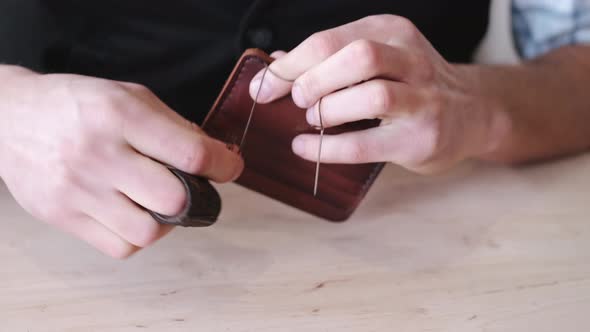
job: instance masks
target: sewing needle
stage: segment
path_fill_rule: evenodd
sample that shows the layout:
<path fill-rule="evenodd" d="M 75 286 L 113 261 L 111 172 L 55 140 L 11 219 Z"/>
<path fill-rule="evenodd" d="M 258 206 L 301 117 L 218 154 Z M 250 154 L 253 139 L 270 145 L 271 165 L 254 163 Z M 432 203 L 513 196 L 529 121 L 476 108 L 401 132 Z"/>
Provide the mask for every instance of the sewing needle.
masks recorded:
<path fill-rule="evenodd" d="M 257 105 L 262 85 L 264 82 L 267 72 L 269 68 L 268 65 L 265 65 L 265 69 L 261 78 L 259 87 L 258 88 L 255 99 L 253 102 L 249 115 L 246 125 L 244 129 L 242 137 L 239 146 L 240 153 L 242 153 L 243 149 L 244 142 L 250 127 L 254 112 Z"/>
<path fill-rule="evenodd" d="M 314 186 L 314 192 L 313 190 L 314 197 L 317 196 L 319 180 L 319 175 L 321 160 L 322 146 L 324 133 L 324 129 L 322 116 L 321 107 L 322 97 L 318 102 L 318 113 L 320 125 L 320 132 L 319 145 L 317 158 L 316 165 L 315 175 Z"/>
<path fill-rule="evenodd" d="M 318 112 L 320 124 L 320 138 L 317 158 L 314 181 L 314 186 L 313 193 L 314 197 L 317 196 L 319 184 L 319 174 L 321 161 L 322 147 L 324 133 L 323 118 L 322 120 L 321 106 L 322 98 L 318 102 Z M 249 129 L 255 108 L 258 102 L 258 98 L 261 90 L 262 85 L 265 79 L 267 72 L 269 71 L 278 78 L 283 80 L 287 82 L 294 82 L 294 80 L 285 79 L 273 72 L 267 64 L 263 73 L 257 92 L 255 99 L 252 106 L 246 126 L 244 130 L 242 138 L 239 147 L 241 152 L 247 133 Z"/>

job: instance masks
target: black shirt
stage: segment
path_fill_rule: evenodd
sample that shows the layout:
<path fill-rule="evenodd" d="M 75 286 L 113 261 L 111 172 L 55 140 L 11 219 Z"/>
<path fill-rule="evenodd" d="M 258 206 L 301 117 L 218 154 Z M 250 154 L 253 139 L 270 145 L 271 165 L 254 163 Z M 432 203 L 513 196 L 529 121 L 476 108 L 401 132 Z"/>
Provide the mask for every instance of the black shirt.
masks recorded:
<path fill-rule="evenodd" d="M 487 28 L 489 1 L 459 0 L 293 0 L 289 1 L 271 0 L 250 1 L 246 0 L 167 0 L 46 0 L 45 2 L 62 28 L 64 38 L 46 51 L 45 62 L 48 71 L 69 72 L 134 82 L 145 84 L 174 109 L 186 117 L 198 123 L 208 111 L 238 57 L 246 48 L 257 47 L 269 51 L 280 49 L 288 51 L 315 32 L 342 25 L 369 15 L 389 13 L 410 18 L 448 61 L 468 62 Z"/>

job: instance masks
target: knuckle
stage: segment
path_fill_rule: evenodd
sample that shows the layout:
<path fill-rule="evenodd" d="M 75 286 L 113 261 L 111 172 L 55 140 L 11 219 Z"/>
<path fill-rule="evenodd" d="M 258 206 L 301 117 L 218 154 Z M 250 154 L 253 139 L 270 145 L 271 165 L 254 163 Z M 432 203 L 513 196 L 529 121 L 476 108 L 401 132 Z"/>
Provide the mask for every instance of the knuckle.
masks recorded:
<path fill-rule="evenodd" d="M 392 89 L 387 86 L 385 82 L 375 82 L 372 86 L 370 94 L 372 108 L 371 112 L 376 116 L 383 115 L 387 113 L 393 108 L 394 100 Z"/>
<path fill-rule="evenodd" d="M 377 15 L 372 15 L 367 17 L 366 19 L 375 24 L 388 24 L 393 20 L 397 19 L 399 16 L 392 14 L 375 14 Z"/>
<path fill-rule="evenodd" d="M 308 38 L 308 42 L 313 51 L 317 53 L 321 58 L 326 58 L 338 51 L 338 46 L 337 39 L 334 33 L 329 30 L 325 31 L 319 32 L 313 34 Z"/>
<path fill-rule="evenodd" d="M 60 186 L 72 186 L 78 183 L 76 173 L 77 170 L 86 170 L 93 169 L 98 162 L 97 158 L 100 153 L 99 148 L 100 141 L 91 133 L 86 132 L 78 134 L 76 141 L 70 139 L 64 138 L 58 143 L 56 148 L 57 158 L 56 162 L 57 164 L 56 178 L 59 182 Z"/>
<path fill-rule="evenodd" d="M 203 137 L 198 139 L 194 139 L 187 143 L 182 154 L 184 157 L 181 162 L 180 168 L 184 171 L 193 174 L 199 174 L 208 169 L 210 166 L 213 160 L 211 153 L 207 150 Z"/>
<path fill-rule="evenodd" d="M 138 83 L 132 82 L 125 82 L 123 83 L 119 83 L 129 90 L 136 93 L 143 94 L 150 94 L 152 93 L 150 89 L 144 85 Z"/>
<path fill-rule="evenodd" d="M 419 69 L 415 71 L 417 79 L 422 82 L 433 82 L 436 78 L 437 72 L 430 60 L 428 56 L 423 53 L 414 54 L 411 60 L 412 64 L 412 68 L 416 68 Z"/>
<path fill-rule="evenodd" d="M 312 74 L 306 73 L 296 80 L 295 85 L 299 88 L 302 95 L 306 102 L 307 102 L 317 96 L 319 91 L 318 80 L 314 78 Z"/>
<path fill-rule="evenodd" d="M 103 126 L 106 128 L 120 127 L 126 121 L 136 121 L 141 119 L 145 114 L 140 108 L 136 107 L 136 102 L 137 96 L 136 91 L 141 90 L 145 90 L 148 95 L 150 90 L 136 83 L 122 83 L 109 81 L 105 83 L 104 92 L 94 106 L 97 119 L 93 119 L 98 126 Z"/>
<path fill-rule="evenodd" d="M 375 15 L 371 15 L 361 20 L 371 27 L 375 31 L 379 33 L 387 35 L 391 35 L 393 30 L 392 27 L 392 22 L 396 22 L 396 20 L 400 17 L 393 14 L 379 14 Z"/>
<path fill-rule="evenodd" d="M 141 231 L 137 232 L 133 239 L 130 239 L 130 242 L 139 247 L 144 248 L 149 246 L 155 242 L 159 238 L 160 230 L 161 226 L 153 220 L 149 219 L 150 220 L 146 220 L 145 225 L 142 227 Z"/>
<path fill-rule="evenodd" d="M 379 48 L 376 43 L 369 40 L 362 39 L 354 42 L 351 45 L 352 60 L 356 62 L 367 75 L 371 75 L 376 73 L 380 67 L 382 62 L 382 59 Z"/>
<path fill-rule="evenodd" d="M 111 100 L 101 107 L 100 112 L 97 113 L 98 121 L 94 121 L 94 125 L 89 125 L 94 129 L 98 131 L 104 130 L 108 130 L 112 128 L 116 128 L 123 121 L 121 121 L 124 117 L 124 112 L 120 109 L 118 104 L 114 101 Z"/>
<path fill-rule="evenodd" d="M 353 163 L 361 163 L 367 160 L 368 154 L 368 146 L 363 141 L 357 140 L 350 145 L 350 146 L 347 152 L 348 152 L 348 160 Z"/>
<path fill-rule="evenodd" d="M 412 40 L 418 37 L 420 33 L 419 32 L 418 28 L 414 25 L 412 21 L 404 17 L 400 16 L 395 16 L 389 19 L 392 26 L 393 30 L 395 34 L 405 40 Z"/>
<path fill-rule="evenodd" d="M 139 99 L 145 106 L 157 103 L 160 101 L 159 99 L 150 88 L 144 85 L 137 83 L 119 83 L 123 88 L 118 90 L 117 97 L 120 97 L 116 100 L 123 102 L 118 104 L 119 106 L 128 105 L 130 98 Z M 133 116 L 133 120 L 138 120 L 145 116 L 145 109 L 137 107 L 125 107 L 124 110 L 130 112 L 129 115 Z"/>
<path fill-rule="evenodd" d="M 118 127 L 124 117 L 124 110 L 128 108 L 123 107 L 125 102 L 120 94 L 116 93 L 109 93 L 97 100 L 92 101 L 90 105 L 86 105 L 79 110 L 79 115 L 83 132 L 88 132 L 93 133 L 109 131 L 114 128 Z"/>

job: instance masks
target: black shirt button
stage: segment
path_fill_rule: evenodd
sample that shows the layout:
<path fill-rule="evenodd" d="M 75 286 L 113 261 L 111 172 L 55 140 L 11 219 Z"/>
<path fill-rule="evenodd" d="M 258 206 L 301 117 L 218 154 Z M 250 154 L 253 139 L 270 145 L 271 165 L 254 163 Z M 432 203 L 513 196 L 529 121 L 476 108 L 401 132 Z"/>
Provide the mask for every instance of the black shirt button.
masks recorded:
<path fill-rule="evenodd" d="M 264 49 L 267 49 L 271 47 L 273 40 L 273 32 L 269 28 L 263 27 L 253 28 L 247 31 L 247 36 L 253 47 Z"/>

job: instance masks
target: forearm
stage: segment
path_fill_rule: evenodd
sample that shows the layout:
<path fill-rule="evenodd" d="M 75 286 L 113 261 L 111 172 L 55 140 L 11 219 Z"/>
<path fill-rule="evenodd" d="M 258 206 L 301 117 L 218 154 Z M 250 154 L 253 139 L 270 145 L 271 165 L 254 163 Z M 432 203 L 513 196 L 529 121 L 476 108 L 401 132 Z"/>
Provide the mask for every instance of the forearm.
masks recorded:
<path fill-rule="evenodd" d="M 515 66 L 482 66 L 476 65 L 458 66 L 466 78 L 464 89 L 479 96 L 483 104 L 494 112 L 505 112 L 510 120 L 510 128 L 502 138 L 496 148 L 482 155 L 482 159 L 513 163 L 549 158 L 586 151 L 590 146 L 590 46 L 578 46 L 560 49 L 540 58 Z"/>

